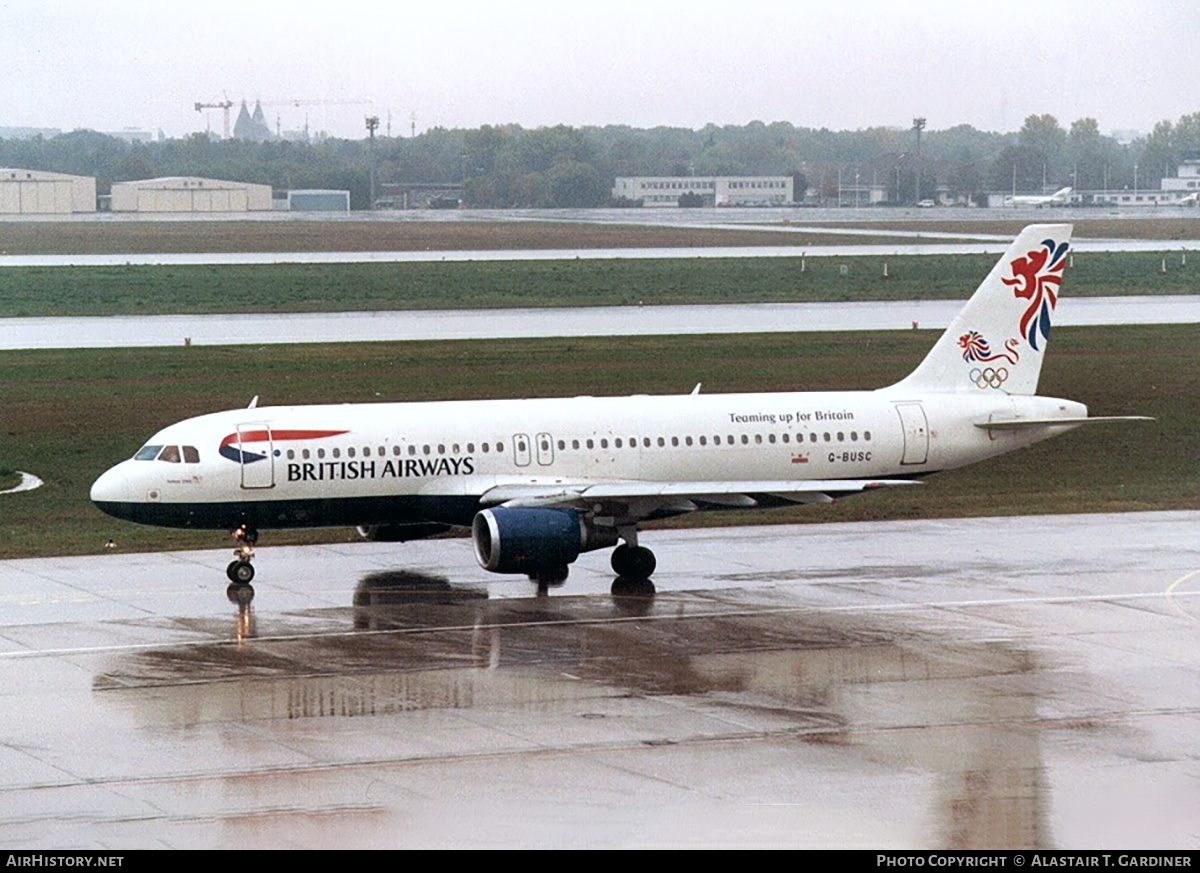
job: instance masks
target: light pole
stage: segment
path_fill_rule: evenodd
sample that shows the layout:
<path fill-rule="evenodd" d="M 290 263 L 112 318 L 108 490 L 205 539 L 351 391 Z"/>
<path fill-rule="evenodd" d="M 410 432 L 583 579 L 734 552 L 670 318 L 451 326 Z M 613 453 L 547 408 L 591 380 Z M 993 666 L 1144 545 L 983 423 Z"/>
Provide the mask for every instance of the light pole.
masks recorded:
<path fill-rule="evenodd" d="M 369 135 L 369 185 L 370 189 L 369 210 L 374 211 L 376 198 L 375 191 L 376 174 L 375 161 L 375 132 L 380 124 L 379 116 L 367 116 L 365 120 L 365 125 Z"/>
<path fill-rule="evenodd" d="M 926 126 L 927 119 L 924 117 L 913 117 L 913 129 L 916 133 L 916 175 L 914 203 L 918 203 L 921 199 L 920 183 L 921 171 L 921 134 Z"/>

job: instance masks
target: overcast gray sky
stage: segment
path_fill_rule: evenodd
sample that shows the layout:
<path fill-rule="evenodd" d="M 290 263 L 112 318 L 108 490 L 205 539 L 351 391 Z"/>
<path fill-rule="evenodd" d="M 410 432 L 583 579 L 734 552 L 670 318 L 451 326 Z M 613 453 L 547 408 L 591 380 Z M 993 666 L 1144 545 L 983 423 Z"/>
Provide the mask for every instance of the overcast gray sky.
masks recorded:
<path fill-rule="evenodd" d="M 922 114 L 934 130 L 965 122 L 985 130 L 1016 130 L 1028 113 L 1053 113 L 1064 126 L 1083 116 L 1096 117 L 1102 131 L 1151 128 L 1155 122 L 1200 110 L 1196 76 L 1200 5 L 1180 0 L 1107 2 L 891 2 L 668 2 L 613 0 L 587 4 L 524 2 L 424 2 L 412 5 L 357 0 L 177 3 L 135 0 L 0 0 L 0 125 L 113 130 L 135 126 L 176 136 L 221 126 L 221 112 L 197 113 L 192 104 L 222 99 L 369 101 L 362 103 L 264 107 L 273 128 L 277 114 L 285 129 L 310 124 L 339 136 L 362 137 L 366 114 L 391 115 L 393 134 L 407 134 L 413 112 L 418 132 L 433 126 L 474 127 L 489 123 L 703 127 L 707 122 L 741 124 L 754 119 L 836 129 L 906 125 Z"/>

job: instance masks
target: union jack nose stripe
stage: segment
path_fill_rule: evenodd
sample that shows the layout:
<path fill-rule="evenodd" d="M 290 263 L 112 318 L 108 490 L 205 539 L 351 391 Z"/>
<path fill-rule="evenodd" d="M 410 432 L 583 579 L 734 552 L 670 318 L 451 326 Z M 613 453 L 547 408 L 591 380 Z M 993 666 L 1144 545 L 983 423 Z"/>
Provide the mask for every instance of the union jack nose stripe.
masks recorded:
<path fill-rule="evenodd" d="M 317 439 L 341 435 L 350 432 L 346 430 L 271 430 L 263 429 L 231 433 L 221 440 L 219 447 L 219 454 L 227 459 L 239 463 L 250 463 L 266 459 L 266 455 L 247 451 L 244 447 L 251 443 L 259 443 L 271 441 L 280 442 L 284 441 Z M 244 448 L 240 449 L 236 447 L 240 444 Z"/>

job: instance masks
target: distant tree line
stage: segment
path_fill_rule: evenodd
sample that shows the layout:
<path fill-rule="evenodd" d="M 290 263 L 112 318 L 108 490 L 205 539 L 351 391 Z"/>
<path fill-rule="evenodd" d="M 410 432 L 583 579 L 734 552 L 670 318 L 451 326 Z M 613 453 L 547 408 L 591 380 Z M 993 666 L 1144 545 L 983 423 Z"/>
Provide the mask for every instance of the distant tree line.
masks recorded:
<path fill-rule="evenodd" d="M 909 204 L 934 197 L 940 189 L 956 199 L 980 200 L 984 191 L 1042 191 L 1069 185 L 1081 189 L 1152 188 L 1165 175 L 1173 175 L 1184 154 L 1200 151 L 1199 111 L 1173 122 L 1163 120 L 1144 138 L 1125 145 L 1101 133 L 1095 118 L 1078 119 L 1065 130 L 1052 115 L 1030 115 L 1017 133 L 984 132 L 967 125 L 921 132 L 919 152 L 916 131 L 881 127 L 844 131 L 798 127 L 786 122 L 680 128 L 490 126 L 473 129 L 434 128 L 415 137 L 376 138 L 375 142 L 329 138 L 314 143 L 219 141 L 202 134 L 150 143 L 131 143 L 84 129 L 50 138 L 0 140 L 0 166 L 96 176 L 101 195 L 115 182 L 175 175 L 201 176 L 267 184 L 278 190 L 309 188 L 349 189 L 353 209 L 368 208 L 371 164 L 374 159 L 378 183 L 462 185 L 464 206 L 483 208 L 609 206 L 615 176 L 792 175 L 798 201 L 810 190 L 817 201 L 837 201 L 839 184 L 884 185 L 889 202 Z"/>

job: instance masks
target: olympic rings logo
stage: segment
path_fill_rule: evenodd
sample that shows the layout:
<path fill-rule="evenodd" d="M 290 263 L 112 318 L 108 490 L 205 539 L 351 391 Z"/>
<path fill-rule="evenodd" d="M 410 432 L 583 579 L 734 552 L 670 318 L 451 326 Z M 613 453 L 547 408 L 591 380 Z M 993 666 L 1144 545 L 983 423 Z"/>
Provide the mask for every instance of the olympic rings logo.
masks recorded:
<path fill-rule="evenodd" d="M 969 377 L 980 390 L 987 388 L 999 389 L 1009 376 L 1009 370 L 1003 367 L 997 368 L 988 367 L 984 369 L 975 368 L 971 370 Z"/>

